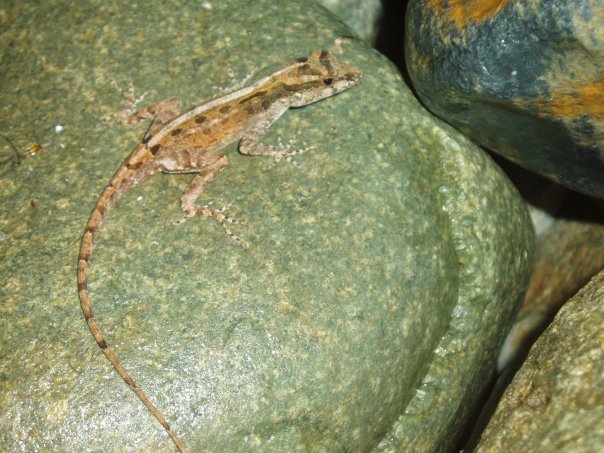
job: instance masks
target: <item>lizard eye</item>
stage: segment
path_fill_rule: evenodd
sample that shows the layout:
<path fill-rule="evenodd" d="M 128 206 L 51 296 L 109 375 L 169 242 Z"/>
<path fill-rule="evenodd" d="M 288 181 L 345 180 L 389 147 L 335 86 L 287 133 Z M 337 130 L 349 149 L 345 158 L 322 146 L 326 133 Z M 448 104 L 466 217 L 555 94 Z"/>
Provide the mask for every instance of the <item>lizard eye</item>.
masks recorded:
<path fill-rule="evenodd" d="M 327 86 L 330 86 L 333 82 L 334 79 L 332 78 L 325 78 L 327 79 L 323 79 L 323 83 Z"/>

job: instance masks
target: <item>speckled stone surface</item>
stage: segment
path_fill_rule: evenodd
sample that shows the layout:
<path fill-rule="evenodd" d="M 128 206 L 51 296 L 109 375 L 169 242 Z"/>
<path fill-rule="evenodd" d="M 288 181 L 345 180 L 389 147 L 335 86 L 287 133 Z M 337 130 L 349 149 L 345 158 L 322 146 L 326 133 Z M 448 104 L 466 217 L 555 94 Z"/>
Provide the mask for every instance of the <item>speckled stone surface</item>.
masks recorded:
<path fill-rule="evenodd" d="M 443 209 L 452 216 L 451 227 L 459 268 L 458 302 L 452 311 L 447 332 L 440 338 L 428 371 L 404 411 L 375 450 L 380 452 L 401 451 L 447 451 L 455 447 L 461 431 L 495 370 L 493 361 L 501 343 L 500 333 L 509 329 L 507 316 L 516 311 L 505 300 L 513 294 L 521 295 L 526 284 L 520 280 L 504 283 L 505 275 L 518 275 L 530 269 L 532 246 L 532 230 L 526 223 L 526 211 L 509 198 L 511 187 L 502 183 L 501 174 L 492 166 L 492 162 L 484 153 L 466 153 L 472 147 L 469 141 L 442 125 L 442 130 L 431 129 L 430 133 L 443 170 L 443 184 L 437 188 L 442 197 Z M 502 211 L 509 223 L 500 225 Z M 506 243 L 505 237 L 513 238 L 514 244 Z"/>
<path fill-rule="evenodd" d="M 604 273 L 600 272 L 561 309 L 552 323 L 532 348 L 527 359 L 504 394 L 476 450 L 480 452 L 518 451 L 569 452 L 599 452 L 604 443 Z"/>
<path fill-rule="evenodd" d="M 320 3 L 342 19 L 347 24 L 361 37 L 370 43 L 374 43 L 379 30 L 378 26 L 384 10 L 381 0 L 319 0 Z"/>
<path fill-rule="evenodd" d="M 232 164 L 215 180 L 200 201 L 232 205 L 229 214 L 246 222 L 233 228 L 250 246 L 246 251 L 234 244 L 214 221 L 199 218 L 174 228 L 167 224 L 180 217 L 179 198 L 192 176 L 158 175 L 123 198 L 110 215 L 97 241 L 89 286 L 96 315 L 108 341 L 125 366 L 191 449 L 214 451 L 369 451 L 381 442 L 404 445 L 401 432 L 421 445 L 437 445 L 454 438 L 476 399 L 476 382 L 486 381 L 526 283 L 533 235 L 524 205 L 501 171 L 478 148 L 423 110 L 390 64 L 359 41 L 349 40 L 339 58 L 364 70 L 363 82 L 344 94 L 287 114 L 274 125 L 264 141 L 270 144 L 299 132 L 298 143 L 315 145 L 316 149 L 297 158 L 301 168 L 282 163 L 269 170 L 270 159 L 240 156 L 232 146 L 227 150 Z M 230 83 L 230 71 L 240 78 L 255 68 L 265 73 L 287 60 L 333 44 L 336 37 L 353 33 L 322 9 L 309 2 L 232 0 L 176 7 L 165 2 L 113 5 L 103 2 L 12 2 L 0 8 L 2 44 L 0 107 L 0 172 L 0 279 L 3 288 L 0 303 L 0 445 L 2 450 L 163 451 L 173 448 L 166 434 L 105 360 L 89 333 L 79 308 L 75 278 L 79 241 L 94 202 L 119 165 L 144 134 L 147 124 L 128 128 L 106 118 L 123 107 L 123 99 L 111 81 L 124 88 L 131 80 L 138 95 L 149 89 L 145 103 L 175 96 L 191 107 Z M 43 146 L 34 156 L 26 153 L 35 143 Z"/>
<path fill-rule="evenodd" d="M 465 1 L 411 0 L 407 9 L 405 46 L 408 69 L 418 95 L 430 109 L 487 148 L 527 168 L 575 190 L 604 199 L 604 25 L 604 4 L 599 0 L 495 0 Z"/>

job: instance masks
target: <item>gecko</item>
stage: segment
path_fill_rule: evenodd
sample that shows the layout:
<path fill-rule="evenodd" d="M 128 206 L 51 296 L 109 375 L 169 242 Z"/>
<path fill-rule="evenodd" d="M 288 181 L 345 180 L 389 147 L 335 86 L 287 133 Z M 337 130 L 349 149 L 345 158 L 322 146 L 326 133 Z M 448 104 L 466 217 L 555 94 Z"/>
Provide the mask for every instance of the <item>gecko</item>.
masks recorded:
<path fill-rule="evenodd" d="M 88 288 L 89 274 L 92 251 L 102 223 L 119 199 L 130 190 L 159 172 L 171 174 L 190 173 L 196 174 L 181 198 L 181 207 L 186 216 L 175 223 L 181 223 L 196 216 L 213 218 L 222 226 L 228 235 L 237 241 L 227 225 L 230 219 L 222 211 L 196 205 L 196 201 L 210 183 L 228 164 L 227 156 L 223 152 L 227 145 L 239 141 L 239 152 L 251 156 L 271 156 L 277 160 L 290 155 L 289 145 L 270 146 L 259 142 L 269 127 L 290 108 L 303 107 L 339 93 L 355 85 L 361 77 L 360 70 L 339 61 L 327 50 L 319 49 L 306 56 L 289 61 L 276 71 L 247 86 L 216 97 L 180 115 L 180 101 L 174 97 L 147 108 L 123 116 L 122 121 L 129 124 L 148 118 L 154 118 L 142 141 L 123 162 L 100 196 L 88 220 L 82 239 L 79 254 L 77 276 L 79 299 L 85 320 L 97 344 L 119 375 L 144 404 L 165 430 L 179 451 L 187 451 L 185 444 L 176 434 L 165 418 L 136 383 L 110 348 L 93 314 Z"/>

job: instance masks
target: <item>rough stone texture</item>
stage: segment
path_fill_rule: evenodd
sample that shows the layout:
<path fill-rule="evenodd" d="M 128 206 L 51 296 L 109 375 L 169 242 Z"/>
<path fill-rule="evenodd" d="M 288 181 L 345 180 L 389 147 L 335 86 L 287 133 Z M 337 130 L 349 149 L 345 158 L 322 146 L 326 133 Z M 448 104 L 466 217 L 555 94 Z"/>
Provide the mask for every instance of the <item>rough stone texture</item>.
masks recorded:
<path fill-rule="evenodd" d="M 598 0 L 501 0 L 463 1 L 411 0 L 409 4 L 406 19 L 406 55 L 408 68 L 416 90 L 427 107 L 484 146 L 530 169 L 564 184 L 573 189 L 604 198 L 604 41 L 604 4 Z"/>
<path fill-rule="evenodd" d="M 523 303 L 513 327 L 507 337 L 499 359 L 499 369 L 503 368 L 513 358 L 526 352 L 534 340 L 552 319 L 561 306 L 591 278 L 604 267 L 604 224 L 574 220 L 558 219 L 550 228 L 538 236 L 536 245 L 537 257 L 536 262 Z"/>
<path fill-rule="evenodd" d="M 604 438 L 604 270 L 567 303 L 562 308 L 552 323 L 531 349 L 527 360 L 506 391 L 478 446 L 476 452 L 524 451 L 557 452 L 601 452 Z"/>
<path fill-rule="evenodd" d="M 518 251 L 503 242 L 500 233 L 491 227 L 484 228 L 485 219 L 492 226 L 498 223 L 496 217 L 503 200 L 495 188 L 500 187 L 497 175 L 486 176 L 485 172 L 490 166 L 490 159 L 483 153 L 468 155 L 460 152 L 471 143 L 464 138 L 457 136 L 455 145 L 449 140 L 454 134 L 446 128 L 442 131 L 431 130 L 432 140 L 440 138 L 452 148 L 445 149 L 435 143 L 429 148 L 437 151 L 448 181 L 438 189 L 443 197 L 443 208 L 454 217 L 451 226 L 460 267 L 458 301 L 452 312 L 447 333 L 440 338 L 428 371 L 415 391 L 413 398 L 375 450 L 380 452 L 405 451 L 449 451 L 455 447 L 468 419 L 495 371 L 493 357 L 497 356 L 500 344 L 497 339 L 499 329 L 508 330 L 507 322 L 502 315 L 498 301 L 512 288 L 501 284 L 503 275 L 520 271 Z M 508 204 L 509 228 L 525 214 Z M 479 187 L 489 188 L 477 198 Z M 531 252 L 526 249 L 522 253 L 529 257 Z M 476 330 L 477 323 L 485 330 Z"/>
<path fill-rule="evenodd" d="M 379 29 L 378 25 L 382 16 L 383 10 L 383 6 L 381 0 L 318 0 L 321 4 L 337 15 L 361 37 L 369 43 L 375 43 Z"/>
<path fill-rule="evenodd" d="M 211 219 L 196 219 L 178 227 L 166 226 L 181 216 L 178 200 L 192 176 L 158 175 L 123 198 L 110 215 L 99 237 L 92 265 L 90 291 L 97 318 L 117 356 L 192 449 L 214 451 L 368 451 L 387 435 L 399 443 L 402 428 L 421 445 L 441 444 L 453 438 L 476 399 L 476 382 L 485 383 L 524 289 L 532 248 L 532 232 L 524 205 L 501 171 L 475 146 L 422 109 L 389 63 L 361 43 L 350 39 L 339 58 L 364 70 L 362 84 L 332 99 L 285 114 L 263 140 L 268 144 L 302 131 L 297 144 L 314 144 L 317 149 L 298 158 L 302 169 L 283 163 L 268 171 L 270 159 L 245 157 L 228 148 L 231 165 L 214 181 L 200 202 L 232 203 L 231 214 L 247 223 L 236 225 L 236 233 L 252 246 L 247 250 L 237 247 Z M 149 103 L 175 95 L 191 107 L 229 83 L 230 70 L 241 78 L 253 68 L 264 74 L 284 61 L 333 44 L 335 38 L 353 33 L 313 2 L 234 0 L 176 6 L 162 1 L 117 5 L 104 2 L 9 2 L 0 9 L 2 44 L 0 110 L 2 181 L 0 188 L 0 220 L 2 298 L 0 302 L 0 447 L 8 451 L 162 451 L 173 447 L 162 429 L 105 360 L 88 331 L 78 305 L 75 277 L 79 240 L 96 198 L 127 154 L 143 136 L 147 125 L 127 127 L 101 119 L 122 108 L 123 99 L 111 83 L 126 86 L 129 79 Z M 33 156 L 25 152 L 36 142 L 43 148 Z"/>

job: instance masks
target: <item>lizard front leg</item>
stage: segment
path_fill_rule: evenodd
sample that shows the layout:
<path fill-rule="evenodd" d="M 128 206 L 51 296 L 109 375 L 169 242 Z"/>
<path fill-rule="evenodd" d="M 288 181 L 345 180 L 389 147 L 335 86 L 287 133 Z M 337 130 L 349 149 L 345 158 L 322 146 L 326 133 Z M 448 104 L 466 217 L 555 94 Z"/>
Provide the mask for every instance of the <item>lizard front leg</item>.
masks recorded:
<path fill-rule="evenodd" d="M 260 141 L 265 134 L 272 123 L 283 113 L 281 110 L 276 110 L 270 119 L 266 120 L 260 121 L 251 129 L 244 134 L 240 141 L 239 150 L 242 154 L 252 156 L 269 156 L 273 157 L 273 161 L 271 167 L 282 160 L 286 160 L 295 164 L 290 158 L 304 153 L 315 148 L 314 146 L 309 146 L 298 149 L 291 149 L 295 138 L 291 138 L 285 145 L 279 140 L 278 145 L 266 145 Z"/>
<path fill-rule="evenodd" d="M 169 98 L 151 106 L 134 111 L 130 109 L 123 110 L 119 115 L 121 122 L 126 125 L 136 124 L 148 118 L 154 118 L 143 139 L 143 143 L 148 142 L 152 136 L 155 134 L 167 123 L 179 115 L 182 103 L 178 98 Z"/>

